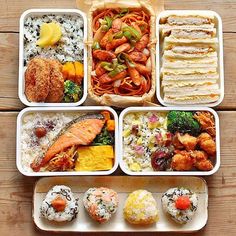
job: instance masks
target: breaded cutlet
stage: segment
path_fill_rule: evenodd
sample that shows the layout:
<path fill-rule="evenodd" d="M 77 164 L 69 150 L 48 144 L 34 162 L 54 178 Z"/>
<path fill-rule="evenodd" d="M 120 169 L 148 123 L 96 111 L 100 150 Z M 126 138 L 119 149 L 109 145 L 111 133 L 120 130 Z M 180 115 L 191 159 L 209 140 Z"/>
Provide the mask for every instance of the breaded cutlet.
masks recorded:
<path fill-rule="evenodd" d="M 62 65 L 56 60 L 47 60 L 48 65 L 49 63 L 50 69 L 50 86 L 49 93 L 46 99 L 46 102 L 55 103 L 61 102 L 63 98 L 64 90 L 64 79 L 61 71 L 62 69 Z"/>
<path fill-rule="evenodd" d="M 33 58 L 29 63 L 25 72 L 25 93 L 28 100 L 32 102 L 44 102 L 48 95 L 50 87 L 50 67 L 48 63 L 43 59 L 39 58 Z"/>

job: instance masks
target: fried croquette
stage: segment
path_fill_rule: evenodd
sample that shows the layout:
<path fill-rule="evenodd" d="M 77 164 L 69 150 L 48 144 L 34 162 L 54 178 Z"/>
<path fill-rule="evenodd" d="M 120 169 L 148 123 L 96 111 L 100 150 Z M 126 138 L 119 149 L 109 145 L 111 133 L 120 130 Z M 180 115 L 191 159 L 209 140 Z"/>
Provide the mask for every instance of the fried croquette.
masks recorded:
<path fill-rule="evenodd" d="M 28 100 L 32 102 L 44 102 L 48 95 L 50 87 L 50 67 L 48 63 L 43 59 L 39 58 L 35 58 L 29 61 L 29 63 L 25 73 L 25 93 Z"/>
<path fill-rule="evenodd" d="M 61 102 L 62 98 L 63 100 L 64 88 L 64 81 L 62 73 L 62 65 L 56 60 L 48 60 L 48 62 L 50 66 L 50 86 L 49 93 L 46 99 L 46 102 L 55 103 Z"/>
<path fill-rule="evenodd" d="M 61 70 L 62 70 L 62 66 L 59 61 L 55 60 L 40 58 L 33 58 L 29 63 L 25 73 L 25 93 L 28 100 L 32 102 L 46 102 L 55 103 L 59 102 L 63 99 L 64 87 L 64 81 L 63 76 Z"/>

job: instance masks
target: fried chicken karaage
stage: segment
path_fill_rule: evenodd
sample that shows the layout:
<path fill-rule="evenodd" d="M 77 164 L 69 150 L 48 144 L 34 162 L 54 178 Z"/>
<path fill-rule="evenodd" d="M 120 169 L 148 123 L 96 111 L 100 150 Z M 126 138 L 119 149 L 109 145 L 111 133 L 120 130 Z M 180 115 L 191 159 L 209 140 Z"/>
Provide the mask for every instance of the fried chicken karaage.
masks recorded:
<path fill-rule="evenodd" d="M 212 162 L 208 159 L 208 156 L 206 152 L 202 151 L 195 150 L 190 152 L 190 156 L 194 159 L 194 165 L 198 170 L 207 171 L 212 170 L 213 168 Z"/>
<path fill-rule="evenodd" d="M 184 151 L 175 150 L 176 154 L 172 157 L 171 167 L 173 170 L 182 171 L 188 171 L 193 169 L 194 165 L 194 158 L 191 158 L 190 153 L 184 150 Z"/>
<path fill-rule="evenodd" d="M 197 150 L 188 152 L 184 150 L 184 151 L 175 150 L 176 154 L 173 156 L 171 164 L 171 168 L 174 170 L 179 171 L 187 171 L 192 170 L 195 168 L 199 170 L 205 171 L 209 171 L 213 169 L 213 165 L 211 161 L 208 158 L 208 156 L 206 152 Z"/>
<path fill-rule="evenodd" d="M 174 145 L 175 149 L 184 149 L 184 145 L 180 142 L 177 134 L 179 133 L 177 133 L 173 136 L 172 143 Z"/>
<path fill-rule="evenodd" d="M 213 156 L 215 156 L 216 152 L 216 144 L 212 137 L 207 133 L 202 133 L 198 136 L 197 140 L 198 138 L 198 143 L 201 149 L 205 151 L 208 155 Z"/>
<path fill-rule="evenodd" d="M 195 150 L 195 148 L 197 144 L 197 138 L 186 133 L 187 134 L 181 135 L 179 134 L 181 133 L 177 133 L 176 135 L 178 139 L 178 140 L 183 146 L 187 151 L 194 150 Z"/>

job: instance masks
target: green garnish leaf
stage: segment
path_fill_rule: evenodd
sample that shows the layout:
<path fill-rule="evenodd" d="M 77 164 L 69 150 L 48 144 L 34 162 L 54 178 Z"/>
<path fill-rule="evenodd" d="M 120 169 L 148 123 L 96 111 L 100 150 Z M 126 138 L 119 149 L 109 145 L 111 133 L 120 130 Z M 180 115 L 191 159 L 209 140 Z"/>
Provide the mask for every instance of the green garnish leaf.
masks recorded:
<path fill-rule="evenodd" d="M 103 128 L 100 134 L 97 135 L 92 144 L 93 145 L 97 146 L 108 145 L 113 145 L 114 143 L 114 138 L 112 134 L 104 127 Z"/>

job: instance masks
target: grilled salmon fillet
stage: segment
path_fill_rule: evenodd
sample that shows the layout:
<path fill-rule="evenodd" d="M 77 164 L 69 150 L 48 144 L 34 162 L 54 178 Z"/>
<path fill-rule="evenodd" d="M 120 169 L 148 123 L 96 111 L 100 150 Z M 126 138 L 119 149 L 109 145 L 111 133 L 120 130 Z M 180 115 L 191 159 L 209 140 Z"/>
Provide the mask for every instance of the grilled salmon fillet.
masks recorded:
<path fill-rule="evenodd" d="M 80 117 L 73 121 L 68 124 L 60 133 L 54 142 L 49 148 L 46 153 L 44 157 L 36 160 L 31 164 L 31 168 L 35 171 L 39 171 L 41 167 L 43 167 L 57 154 L 64 151 L 70 147 L 74 145 L 80 146 L 89 145 L 101 131 L 105 123 L 105 120 L 102 114 L 96 114 L 94 115 L 87 115 Z"/>

